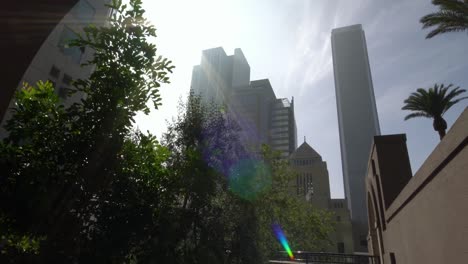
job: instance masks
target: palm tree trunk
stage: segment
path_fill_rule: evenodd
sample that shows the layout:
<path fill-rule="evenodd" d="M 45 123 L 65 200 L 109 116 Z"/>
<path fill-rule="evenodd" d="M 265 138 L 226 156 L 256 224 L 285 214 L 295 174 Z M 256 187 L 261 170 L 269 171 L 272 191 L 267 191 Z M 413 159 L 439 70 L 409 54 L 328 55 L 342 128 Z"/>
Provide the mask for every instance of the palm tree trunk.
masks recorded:
<path fill-rule="evenodd" d="M 438 131 L 440 138 L 441 141 L 446 134 L 445 130 L 440 130 Z"/>
<path fill-rule="evenodd" d="M 436 116 L 435 118 L 434 116 L 433 128 L 439 133 L 440 139 L 441 141 L 443 138 L 446 134 L 447 125 L 446 121 L 441 117 L 443 116 Z"/>

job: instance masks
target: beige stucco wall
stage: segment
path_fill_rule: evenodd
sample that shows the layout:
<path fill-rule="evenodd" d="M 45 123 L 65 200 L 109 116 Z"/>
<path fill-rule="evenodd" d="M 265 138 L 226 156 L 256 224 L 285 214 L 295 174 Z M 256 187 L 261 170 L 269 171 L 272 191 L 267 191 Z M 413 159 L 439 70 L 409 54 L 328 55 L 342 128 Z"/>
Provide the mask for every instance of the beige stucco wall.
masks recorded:
<path fill-rule="evenodd" d="M 463 113 L 449 131 L 446 136 L 431 154 L 418 171 L 401 191 L 397 197 L 384 212 L 386 229 L 379 227 L 383 235 L 383 252 L 382 257 L 383 263 L 390 263 L 390 253 L 394 254 L 396 263 L 422 263 L 426 264 L 453 263 L 467 263 L 468 255 L 468 150 L 467 146 L 468 136 L 468 108 Z M 368 184 L 372 175 L 368 175 L 368 182 L 367 189 L 374 188 L 376 184 Z M 379 255 L 379 249 L 373 248 L 373 254 Z"/>

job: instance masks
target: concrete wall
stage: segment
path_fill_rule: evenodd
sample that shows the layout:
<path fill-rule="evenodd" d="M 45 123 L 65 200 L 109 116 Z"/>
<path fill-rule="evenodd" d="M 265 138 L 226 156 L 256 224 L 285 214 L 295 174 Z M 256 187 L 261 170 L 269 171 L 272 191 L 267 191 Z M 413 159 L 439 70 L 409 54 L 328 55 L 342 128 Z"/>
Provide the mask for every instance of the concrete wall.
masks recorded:
<path fill-rule="evenodd" d="M 381 198 L 378 194 L 378 179 L 389 170 L 377 163 L 375 167 L 375 173 L 370 169 L 366 179 L 366 184 L 368 195 L 369 227 L 369 249 L 372 254 L 381 256 L 382 263 L 423 263 L 428 264 L 435 263 L 466 263 L 468 258 L 468 120 L 468 107 L 458 119 L 443 139 L 412 178 L 399 189 L 395 187 L 406 181 L 406 176 L 404 172 L 408 170 L 409 162 L 402 152 L 398 157 L 387 156 L 382 162 L 393 162 L 393 168 L 401 171 L 392 175 L 394 182 L 400 182 L 387 189 L 388 183 L 380 182 L 381 192 Z M 375 143 L 369 164 L 371 167 L 372 159 L 378 159 L 379 144 Z M 399 145 L 401 149 L 406 149 L 405 142 L 393 143 Z M 385 200 L 391 201 L 387 207 Z M 428 133 L 436 132 L 428 130 Z"/>

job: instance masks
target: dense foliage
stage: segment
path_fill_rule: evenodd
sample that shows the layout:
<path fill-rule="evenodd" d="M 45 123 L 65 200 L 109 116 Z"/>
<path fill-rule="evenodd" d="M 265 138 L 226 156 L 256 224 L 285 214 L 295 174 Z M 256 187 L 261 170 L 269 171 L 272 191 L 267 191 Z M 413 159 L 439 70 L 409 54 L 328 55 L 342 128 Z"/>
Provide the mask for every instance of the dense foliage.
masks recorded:
<path fill-rule="evenodd" d="M 328 214 L 319 211 L 290 195 L 289 183 L 294 175 L 287 163 L 265 146 L 260 154 L 248 152 L 238 138 L 239 130 L 235 121 L 217 105 L 206 106 L 199 97 L 190 94 L 186 104 L 181 104 L 178 116 L 171 124 L 160 142 L 151 134 L 133 130 L 133 118 L 138 111 L 148 112 L 148 99 L 157 107 L 160 102 L 158 90 L 161 84 L 169 81 L 167 75 L 173 68 L 168 60 L 156 56 L 156 46 L 148 42 L 148 38 L 155 36 L 155 29 L 145 21 L 140 0 L 131 0 L 129 7 L 113 1 L 114 15 L 106 27 L 87 27 L 83 37 L 75 41 L 72 45 L 95 49 L 95 56 L 89 63 L 96 68 L 88 80 L 75 80 L 75 93 L 83 95 L 83 99 L 67 108 L 62 105 L 51 84 L 40 82 L 34 86 L 26 85 L 17 94 L 13 116 L 7 123 L 8 136 L 0 144 L 0 263 L 261 263 L 282 248 L 273 235 L 270 225 L 281 224 L 293 248 L 311 250 L 320 248 L 330 230 Z"/>

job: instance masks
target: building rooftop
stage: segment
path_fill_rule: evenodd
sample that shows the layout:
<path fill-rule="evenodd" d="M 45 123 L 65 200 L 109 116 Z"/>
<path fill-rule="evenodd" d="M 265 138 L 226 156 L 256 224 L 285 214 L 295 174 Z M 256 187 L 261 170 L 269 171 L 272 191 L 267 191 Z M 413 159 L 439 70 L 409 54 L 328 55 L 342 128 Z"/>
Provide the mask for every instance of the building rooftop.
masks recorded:
<path fill-rule="evenodd" d="M 352 25 L 338 28 L 332 29 L 332 35 L 338 33 L 346 32 L 351 31 L 362 31 L 362 25 L 360 24 L 355 24 L 357 25 Z"/>
<path fill-rule="evenodd" d="M 296 156 L 302 156 L 300 157 L 306 156 L 314 158 L 318 158 L 322 159 L 321 155 L 315 150 L 306 142 L 303 142 L 291 155 L 292 159 L 293 158 Z"/>

